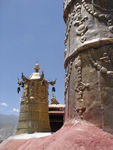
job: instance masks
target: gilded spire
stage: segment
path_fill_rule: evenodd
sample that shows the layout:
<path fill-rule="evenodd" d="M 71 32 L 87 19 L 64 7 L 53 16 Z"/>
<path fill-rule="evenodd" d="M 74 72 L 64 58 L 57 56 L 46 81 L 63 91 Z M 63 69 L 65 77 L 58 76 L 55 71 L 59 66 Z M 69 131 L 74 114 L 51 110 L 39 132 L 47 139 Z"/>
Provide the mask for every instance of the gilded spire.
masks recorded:
<path fill-rule="evenodd" d="M 35 64 L 35 68 L 34 68 L 36 72 L 39 72 L 40 68 L 39 64 Z"/>

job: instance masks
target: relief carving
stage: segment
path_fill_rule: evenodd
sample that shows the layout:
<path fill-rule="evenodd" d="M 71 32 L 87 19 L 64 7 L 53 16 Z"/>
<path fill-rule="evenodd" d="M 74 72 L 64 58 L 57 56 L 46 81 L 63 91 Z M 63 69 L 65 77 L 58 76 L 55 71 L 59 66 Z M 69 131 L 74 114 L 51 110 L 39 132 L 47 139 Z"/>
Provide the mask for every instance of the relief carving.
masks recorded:
<path fill-rule="evenodd" d="M 80 35 L 80 39 L 81 43 L 84 43 L 86 40 L 85 33 L 87 32 L 88 28 L 89 27 L 85 25 L 84 22 L 88 20 L 88 17 L 87 16 L 83 17 L 81 13 L 82 4 L 81 6 L 78 2 L 76 5 L 76 18 L 74 22 L 73 23 L 75 27 L 76 25 L 76 32 L 79 37 Z"/>
<path fill-rule="evenodd" d="M 68 19 L 66 25 L 65 39 L 64 42 L 65 46 L 64 57 L 66 56 L 67 50 L 67 42 L 71 28 L 73 23 L 75 14 L 75 10 L 74 9 L 72 13 L 68 15 Z"/>
<path fill-rule="evenodd" d="M 93 8 L 97 7 L 95 8 L 99 10 L 101 9 L 101 11 L 99 11 L 99 12 L 91 9 L 89 6 L 85 1 L 86 0 L 82 0 L 82 3 L 87 12 L 101 21 L 103 21 L 108 27 L 109 31 L 113 33 L 113 14 L 113 10 L 110 10 L 111 13 L 112 11 L 112 14 L 108 13 L 110 14 L 108 14 L 105 12 L 109 12 L 109 10 L 103 8 L 95 4 L 91 4 L 95 7 Z M 102 13 L 100 12 L 102 11 L 104 12 L 106 13 Z"/>
<path fill-rule="evenodd" d="M 66 95 L 68 88 L 69 83 L 72 70 L 72 67 L 73 63 L 74 62 L 70 61 L 70 64 L 69 64 L 67 73 L 65 73 L 65 90 L 64 94 Z"/>
<path fill-rule="evenodd" d="M 112 63 L 107 53 L 105 52 L 104 51 L 103 56 L 100 57 L 99 60 L 93 60 L 90 56 L 90 60 L 92 64 L 98 72 L 99 70 L 101 74 L 106 75 L 109 77 L 113 77 L 113 71 L 108 70 L 106 66 L 109 66 L 111 63 L 112 65 Z"/>
<path fill-rule="evenodd" d="M 89 88 L 89 84 L 88 83 L 86 84 L 82 82 L 82 61 L 80 56 L 78 56 L 78 59 L 76 65 L 75 63 L 75 67 L 77 71 L 77 85 L 75 89 L 76 95 L 76 110 L 74 107 L 74 111 L 75 109 L 82 120 L 83 118 L 83 113 L 84 113 L 86 109 L 85 104 L 83 97 L 83 94 L 84 90 L 88 89 Z"/>
<path fill-rule="evenodd" d="M 100 61 L 102 61 L 106 63 L 111 63 L 111 59 L 110 61 L 108 54 L 107 56 L 107 53 L 104 53 L 102 57 L 101 56 Z"/>
<path fill-rule="evenodd" d="M 64 57 L 66 56 L 67 50 L 67 41 L 69 37 L 69 34 L 72 26 L 73 24 L 76 28 L 76 32 L 77 36 L 80 36 L 80 40 L 82 44 L 83 43 L 86 41 L 85 33 L 87 32 L 88 28 L 87 24 L 86 26 L 85 23 L 88 19 L 88 18 L 87 16 L 83 17 L 81 13 L 81 11 L 82 5 L 81 5 L 78 3 L 77 3 L 72 12 L 68 15 L 68 19 L 66 23 L 66 27 L 65 38 L 64 42 L 65 46 Z"/>

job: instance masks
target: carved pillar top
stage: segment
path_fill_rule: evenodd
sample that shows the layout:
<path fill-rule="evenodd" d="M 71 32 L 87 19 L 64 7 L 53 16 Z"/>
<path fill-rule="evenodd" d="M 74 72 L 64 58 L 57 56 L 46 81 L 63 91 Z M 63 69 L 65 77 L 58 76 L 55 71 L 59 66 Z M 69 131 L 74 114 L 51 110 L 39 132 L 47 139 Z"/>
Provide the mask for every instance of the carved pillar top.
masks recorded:
<path fill-rule="evenodd" d="M 104 44 L 113 43 L 113 1 L 109 0 L 92 0 L 94 1 L 88 0 L 75 0 L 77 1 L 71 0 L 64 0 L 64 19 L 66 23 L 65 43 L 65 54 L 64 52 L 65 60 L 65 67 L 69 59 L 80 51 L 89 47 L 98 46 L 96 45 Z"/>
<path fill-rule="evenodd" d="M 111 0 L 86 0 L 87 3 L 92 3 L 96 5 L 100 5 L 102 8 L 109 9 L 113 9 L 113 1 Z M 64 10 L 68 8 L 66 7 L 69 7 L 71 3 L 75 1 L 76 3 L 80 2 L 79 3 L 83 0 L 63 0 L 63 2 Z"/>

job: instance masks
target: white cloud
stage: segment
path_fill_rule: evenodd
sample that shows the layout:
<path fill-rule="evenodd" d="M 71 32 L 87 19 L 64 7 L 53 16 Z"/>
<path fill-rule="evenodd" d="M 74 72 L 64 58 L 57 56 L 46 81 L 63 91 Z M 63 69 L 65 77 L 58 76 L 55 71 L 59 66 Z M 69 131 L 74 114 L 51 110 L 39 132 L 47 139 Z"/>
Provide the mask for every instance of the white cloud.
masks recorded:
<path fill-rule="evenodd" d="M 3 103 L 0 104 L 0 105 L 4 107 L 8 107 L 8 104 L 3 102 Z"/>
<path fill-rule="evenodd" d="M 14 109 L 11 111 L 16 112 L 18 113 L 19 111 L 19 109 L 13 108 Z"/>

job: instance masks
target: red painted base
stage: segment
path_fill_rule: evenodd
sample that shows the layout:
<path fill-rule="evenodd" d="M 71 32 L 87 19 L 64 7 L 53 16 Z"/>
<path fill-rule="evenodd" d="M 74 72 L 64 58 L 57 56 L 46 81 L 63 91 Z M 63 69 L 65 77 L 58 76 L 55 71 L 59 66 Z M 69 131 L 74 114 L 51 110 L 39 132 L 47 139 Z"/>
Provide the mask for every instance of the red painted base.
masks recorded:
<path fill-rule="evenodd" d="M 113 150 L 113 135 L 107 133 L 100 129 L 90 124 L 83 121 L 82 122 L 74 123 L 70 122 L 66 123 L 65 124 L 60 130 L 53 134 L 49 136 L 40 138 L 34 138 L 26 140 L 12 140 L 6 141 L 0 145 L 0 150 Z"/>

